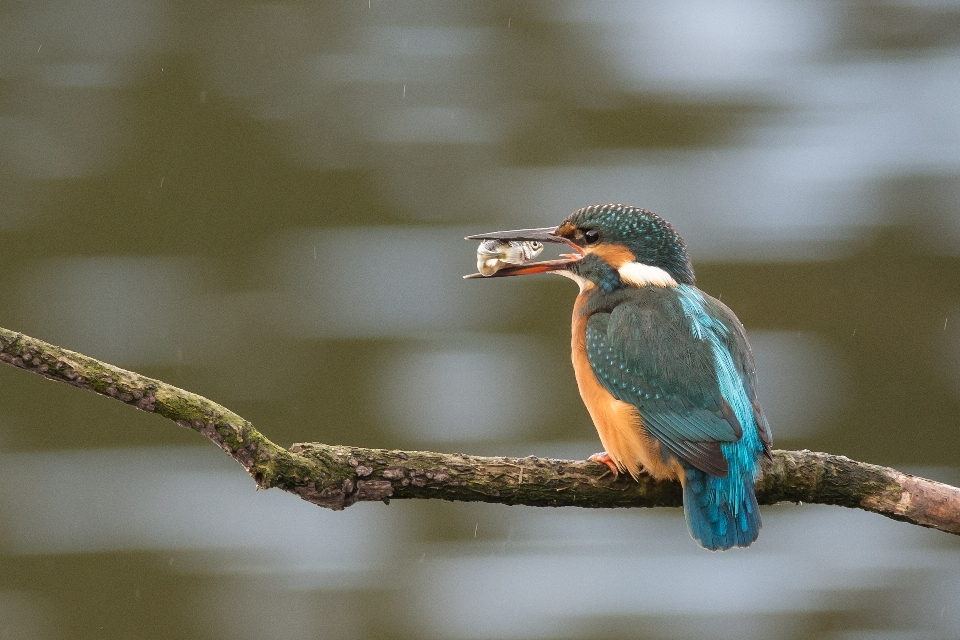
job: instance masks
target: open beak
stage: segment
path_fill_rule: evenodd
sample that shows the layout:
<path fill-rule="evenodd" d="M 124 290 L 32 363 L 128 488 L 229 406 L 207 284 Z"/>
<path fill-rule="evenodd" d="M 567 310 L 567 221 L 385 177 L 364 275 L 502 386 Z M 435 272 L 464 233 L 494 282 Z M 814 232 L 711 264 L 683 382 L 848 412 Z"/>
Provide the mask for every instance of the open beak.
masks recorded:
<path fill-rule="evenodd" d="M 466 236 L 466 240 L 534 241 L 544 243 L 565 244 L 573 248 L 577 252 L 572 254 L 562 254 L 560 259 L 537 261 L 515 266 L 504 267 L 487 277 L 477 272 L 463 277 L 467 279 L 524 275 L 565 270 L 572 264 L 580 260 L 585 254 L 583 250 L 566 238 L 556 234 L 557 226 L 548 228 L 526 229 L 507 231 L 502 231 Z"/>

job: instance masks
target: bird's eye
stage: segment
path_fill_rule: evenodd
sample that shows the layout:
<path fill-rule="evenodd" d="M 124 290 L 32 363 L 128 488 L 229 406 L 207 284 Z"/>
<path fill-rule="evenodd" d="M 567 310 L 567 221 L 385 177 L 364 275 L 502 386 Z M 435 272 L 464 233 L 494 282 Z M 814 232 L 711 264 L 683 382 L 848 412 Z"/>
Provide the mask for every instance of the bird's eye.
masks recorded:
<path fill-rule="evenodd" d="M 592 229 L 584 231 L 583 236 L 586 244 L 590 245 L 595 244 L 600 241 L 601 235 L 599 231 Z"/>

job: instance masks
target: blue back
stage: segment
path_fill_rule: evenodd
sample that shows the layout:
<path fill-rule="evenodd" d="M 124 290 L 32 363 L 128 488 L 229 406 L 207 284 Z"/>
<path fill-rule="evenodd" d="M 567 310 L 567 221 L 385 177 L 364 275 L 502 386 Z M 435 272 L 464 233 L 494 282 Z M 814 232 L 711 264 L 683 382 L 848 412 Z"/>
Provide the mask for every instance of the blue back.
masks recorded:
<path fill-rule="evenodd" d="M 769 427 L 758 402 L 753 361 L 741 324 L 727 307 L 690 285 L 682 284 L 676 287 L 625 288 L 597 297 L 587 305 L 587 355 L 598 380 L 614 397 L 637 407 L 648 433 L 660 442 L 664 457 L 678 460 L 684 469 L 684 500 L 686 520 L 692 536 L 704 547 L 713 550 L 748 545 L 757 538 L 761 524 L 753 486 L 761 453 L 768 452 L 771 442 Z"/>

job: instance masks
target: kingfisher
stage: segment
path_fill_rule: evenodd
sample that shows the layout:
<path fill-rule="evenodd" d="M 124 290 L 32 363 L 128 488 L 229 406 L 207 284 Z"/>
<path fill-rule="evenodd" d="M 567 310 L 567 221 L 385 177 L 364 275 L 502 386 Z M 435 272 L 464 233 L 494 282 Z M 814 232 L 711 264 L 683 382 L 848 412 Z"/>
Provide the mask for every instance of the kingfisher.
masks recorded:
<path fill-rule="evenodd" d="M 494 240 L 566 244 L 574 250 L 556 259 L 507 266 L 486 277 L 475 273 L 467 278 L 515 276 L 549 272 L 567 277 L 580 285 L 572 316 L 572 360 L 578 388 L 605 450 L 588 459 L 607 465 L 614 476 L 625 472 L 635 479 L 643 472 L 657 479 L 675 479 L 682 485 L 685 518 L 690 534 L 700 546 L 713 551 L 748 546 L 757 539 L 762 522 L 754 488 L 762 455 L 769 457 L 773 437 L 758 399 L 754 359 L 742 324 L 727 306 L 698 289 L 685 242 L 668 221 L 643 208 L 619 204 L 585 206 L 571 214 L 557 227 L 495 232 L 469 236 L 468 240 Z"/>

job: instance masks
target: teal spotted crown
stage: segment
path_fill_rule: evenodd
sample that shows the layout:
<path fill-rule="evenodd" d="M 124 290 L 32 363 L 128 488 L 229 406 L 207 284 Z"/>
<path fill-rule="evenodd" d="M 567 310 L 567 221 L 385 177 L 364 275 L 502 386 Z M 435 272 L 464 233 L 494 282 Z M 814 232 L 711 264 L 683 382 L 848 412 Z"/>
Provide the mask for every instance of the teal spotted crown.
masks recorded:
<path fill-rule="evenodd" d="M 695 276 L 684 241 L 671 224 L 653 212 L 638 207 L 619 204 L 604 204 L 584 207 L 570 215 L 567 221 L 582 229 L 595 229 L 602 233 L 602 242 L 622 245 L 629 249 L 636 257 L 637 262 L 661 268 L 668 272 L 679 284 L 694 284 Z"/>

